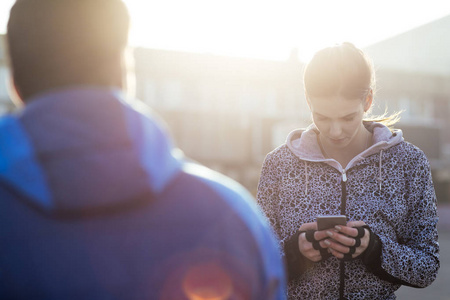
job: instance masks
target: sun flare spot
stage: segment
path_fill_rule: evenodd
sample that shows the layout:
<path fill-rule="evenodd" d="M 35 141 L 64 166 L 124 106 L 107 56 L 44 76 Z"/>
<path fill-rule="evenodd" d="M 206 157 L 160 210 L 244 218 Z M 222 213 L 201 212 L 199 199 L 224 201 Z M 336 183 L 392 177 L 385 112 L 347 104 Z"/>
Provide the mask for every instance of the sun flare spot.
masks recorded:
<path fill-rule="evenodd" d="M 232 281 L 227 271 L 222 268 L 213 262 L 204 263 L 191 267 L 186 273 L 182 284 L 184 293 L 188 298 L 190 300 L 224 300 L 229 299 L 233 292 L 233 286 Z"/>

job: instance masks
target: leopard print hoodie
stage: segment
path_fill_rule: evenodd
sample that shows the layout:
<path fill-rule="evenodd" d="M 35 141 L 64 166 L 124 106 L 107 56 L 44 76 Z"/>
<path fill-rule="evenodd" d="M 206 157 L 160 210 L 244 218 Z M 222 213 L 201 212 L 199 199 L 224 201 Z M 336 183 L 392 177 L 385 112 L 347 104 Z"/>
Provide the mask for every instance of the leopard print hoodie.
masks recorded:
<path fill-rule="evenodd" d="M 379 253 L 369 266 L 359 257 L 350 261 L 341 261 L 333 256 L 314 264 L 308 260 L 298 276 L 290 280 L 287 293 L 290 299 L 396 299 L 394 292 L 403 284 L 415 287 L 425 287 L 432 283 L 436 276 L 439 268 L 439 249 L 437 229 L 437 214 L 436 199 L 428 160 L 420 149 L 404 140 L 400 130 L 392 131 L 381 123 L 365 122 L 366 128 L 373 133 L 372 146 L 358 155 L 344 168 L 335 160 L 324 158 L 317 141 L 317 129 L 312 125 L 305 130 L 296 130 L 290 133 L 285 144 L 269 153 L 264 162 L 258 187 L 257 200 L 259 205 L 265 213 L 280 240 L 280 251 L 284 257 L 284 243 L 295 234 L 303 223 L 314 222 L 317 215 L 340 214 L 344 212 L 350 220 L 362 220 L 369 226 L 381 244 Z"/>

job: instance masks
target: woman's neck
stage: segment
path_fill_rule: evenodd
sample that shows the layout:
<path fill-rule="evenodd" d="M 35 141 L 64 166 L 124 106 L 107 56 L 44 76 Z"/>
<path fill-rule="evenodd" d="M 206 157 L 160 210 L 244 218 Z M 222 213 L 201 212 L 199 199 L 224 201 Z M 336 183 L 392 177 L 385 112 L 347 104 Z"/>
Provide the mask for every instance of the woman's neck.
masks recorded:
<path fill-rule="evenodd" d="M 328 158 L 332 158 L 336 160 L 345 168 L 350 161 L 356 156 L 371 146 L 372 135 L 363 125 L 358 134 L 352 142 L 344 148 L 334 148 L 328 147 L 321 141 L 319 133 L 319 140 L 324 157 Z"/>

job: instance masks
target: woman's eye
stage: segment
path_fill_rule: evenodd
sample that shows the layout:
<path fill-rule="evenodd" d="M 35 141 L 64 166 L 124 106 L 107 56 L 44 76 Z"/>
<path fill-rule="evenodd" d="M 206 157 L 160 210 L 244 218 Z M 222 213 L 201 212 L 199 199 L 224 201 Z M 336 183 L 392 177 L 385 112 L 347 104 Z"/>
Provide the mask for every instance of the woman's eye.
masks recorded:
<path fill-rule="evenodd" d="M 352 118 L 345 118 L 344 120 L 348 122 L 350 122 L 354 120 L 353 116 Z"/>

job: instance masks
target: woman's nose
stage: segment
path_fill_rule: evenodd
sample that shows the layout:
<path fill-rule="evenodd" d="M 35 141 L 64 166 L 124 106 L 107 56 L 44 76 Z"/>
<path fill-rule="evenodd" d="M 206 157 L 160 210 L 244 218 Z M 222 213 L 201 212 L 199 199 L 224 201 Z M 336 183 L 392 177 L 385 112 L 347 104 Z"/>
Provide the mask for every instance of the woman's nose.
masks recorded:
<path fill-rule="evenodd" d="M 342 130 L 342 126 L 337 122 L 332 122 L 329 129 L 329 136 L 332 138 L 337 138 L 335 139 L 341 138 Z"/>

